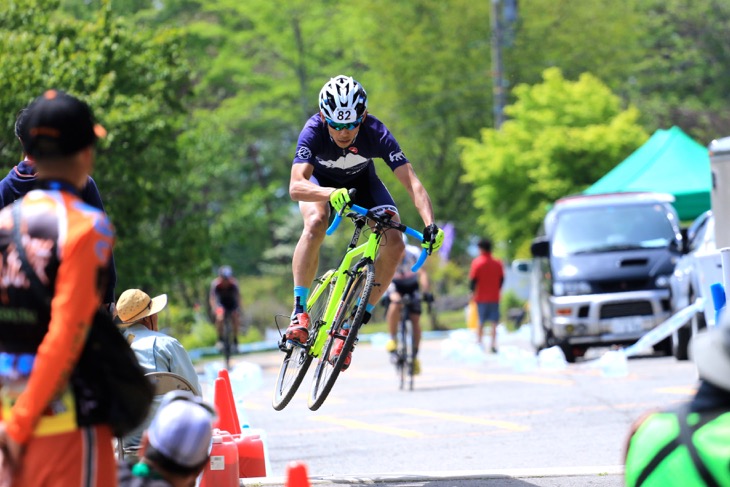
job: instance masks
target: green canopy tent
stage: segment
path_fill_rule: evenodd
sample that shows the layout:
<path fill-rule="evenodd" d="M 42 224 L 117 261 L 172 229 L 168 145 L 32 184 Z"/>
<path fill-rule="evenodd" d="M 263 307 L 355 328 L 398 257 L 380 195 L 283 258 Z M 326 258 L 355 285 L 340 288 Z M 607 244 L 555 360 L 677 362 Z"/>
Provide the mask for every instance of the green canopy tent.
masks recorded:
<path fill-rule="evenodd" d="M 649 191 L 671 193 L 676 199 L 674 205 L 682 221 L 692 220 L 710 208 L 711 176 L 709 157 L 707 148 L 694 141 L 678 127 L 675 126 L 668 130 L 661 129 L 656 131 L 648 141 L 586 190 L 583 194 L 596 194 L 616 192 Z"/>

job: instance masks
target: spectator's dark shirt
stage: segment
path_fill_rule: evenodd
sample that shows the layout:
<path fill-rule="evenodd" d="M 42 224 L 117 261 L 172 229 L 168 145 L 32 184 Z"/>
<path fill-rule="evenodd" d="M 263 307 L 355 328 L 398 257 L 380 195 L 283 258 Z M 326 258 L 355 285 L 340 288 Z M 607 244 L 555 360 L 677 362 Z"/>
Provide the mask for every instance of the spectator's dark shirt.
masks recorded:
<path fill-rule="evenodd" d="M 707 381 L 702 380 L 695 396 L 691 402 L 691 411 L 695 412 L 699 412 L 723 410 L 730 411 L 730 392 L 715 386 Z"/>

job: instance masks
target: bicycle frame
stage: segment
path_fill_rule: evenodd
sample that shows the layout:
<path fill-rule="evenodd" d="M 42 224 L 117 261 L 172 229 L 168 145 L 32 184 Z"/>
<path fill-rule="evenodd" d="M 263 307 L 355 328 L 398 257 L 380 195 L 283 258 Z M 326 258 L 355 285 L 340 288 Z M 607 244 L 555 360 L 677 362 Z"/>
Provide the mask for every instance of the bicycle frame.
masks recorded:
<path fill-rule="evenodd" d="M 422 241 L 424 235 L 392 218 L 397 214 L 391 211 L 376 212 L 351 204 L 346 216 L 353 221 L 355 228 L 346 250 L 336 269 L 329 270 L 315 281 L 316 285 L 309 296 L 306 309 L 313 320 L 308 324 L 309 336 L 305 344 L 283 337 L 279 347 L 286 355 L 281 366 L 272 404 L 276 410 L 285 408 L 299 387 L 313 358 L 318 359 L 309 399 L 310 410 L 317 410 L 325 401 L 341 371 L 347 368 L 346 360 L 357 341 L 357 335 L 364 319 L 367 304 L 359 300 L 369 300 L 375 283 L 374 265 L 385 232 L 393 228 Z M 326 233 L 332 235 L 342 219 L 343 213 L 337 213 Z M 423 264 L 428 254 L 424 248 L 419 259 L 412 268 L 415 273 Z M 372 230 L 365 242 L 359 245 L 362 230 L 367 224 Z M 331 355 L 336 340 L 344 340 L 340 355 Z M 350 320 L 349 313 L 353 313 L 349 331 L 345 331 L 345 319 Z"/>
<path fill-rule="evenodd" d="M 309 298 L 314 302 L 327 288 L 334 278 L 334 288 L 323 317 L 324 325 L 333 323 L 339 316 L 341 310 L 338 304 L 346 286 L 348 274 L 353 262 L 359 257 L 361 262 L 370 261 L 374 262 L 379 248 L 381 235 L 375 232 L 371 233 L 365 243 L 357 245 L 363 228 L 367 221 L 363 218 L 356 221 L 356 227 L 347 250 L 337 270 L 333 273 L 320 285 L 318 291 Z M 308 352 L 315 357 L 319 357 L 327 338 L 327 330 L 325 326 L 320 326 L 314 343 Z"/>

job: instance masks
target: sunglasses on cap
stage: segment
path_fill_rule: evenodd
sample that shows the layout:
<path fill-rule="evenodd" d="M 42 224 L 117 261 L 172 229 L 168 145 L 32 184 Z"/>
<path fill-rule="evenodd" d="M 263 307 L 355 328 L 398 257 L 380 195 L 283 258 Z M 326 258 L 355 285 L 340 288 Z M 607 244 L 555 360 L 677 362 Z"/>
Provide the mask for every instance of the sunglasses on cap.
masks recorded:
<path fill-rule="evenodd" d="M 363 121 L 363 117 L 358 118 L 355 122 L 349 123 L 338 123 L 326 117 L 325 118 L 327 124 L 336 131 L 340 131 L 344 129 L 352 130 L 358 127 Z"/>

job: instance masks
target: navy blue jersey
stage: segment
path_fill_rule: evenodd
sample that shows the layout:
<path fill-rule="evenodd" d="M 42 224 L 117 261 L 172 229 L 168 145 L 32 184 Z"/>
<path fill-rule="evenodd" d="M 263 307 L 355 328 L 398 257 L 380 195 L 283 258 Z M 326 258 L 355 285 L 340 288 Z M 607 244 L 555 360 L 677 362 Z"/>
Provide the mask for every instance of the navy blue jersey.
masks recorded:
<path fill-rule="evenodd" d="M 37 179 L 34 166 L 25 160 L 10 170 L 7 176 L 0 181 L 0 208 L 5 207 L 35 188 Z M 80 195 L 83 201 L 98 209 L 104 211 L 103 204 L 98 189 L 94 180 L 89 175 L 87 183 L 81 191 Z"/>
<path fill-rule="evenodd" d="M 317 112 L 307 121 L 299 136 L 296 153 L 292 164 L 303 163 L 309 163 L 314 165 L 314 177 L 337 181 L 343 185 L 354 179 L 373 164 L 373 158 L 382 158 L 392 170 L 409 162 L 403 153 L 397 141 L 384 124 L 369 113 L 361 125 L 355 141 L 348 148 L 344 149 L 337 146 L 330 136 L 326 124 Z"/>

